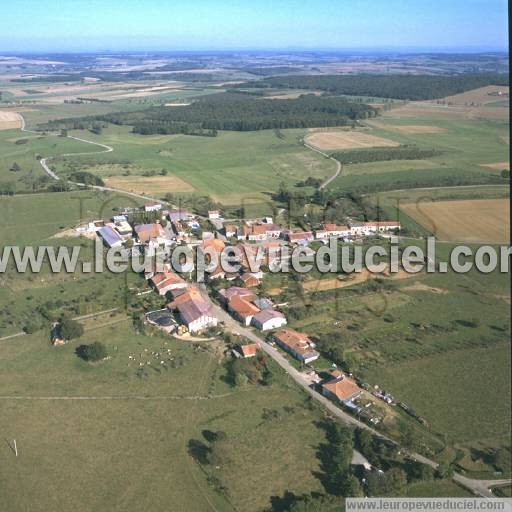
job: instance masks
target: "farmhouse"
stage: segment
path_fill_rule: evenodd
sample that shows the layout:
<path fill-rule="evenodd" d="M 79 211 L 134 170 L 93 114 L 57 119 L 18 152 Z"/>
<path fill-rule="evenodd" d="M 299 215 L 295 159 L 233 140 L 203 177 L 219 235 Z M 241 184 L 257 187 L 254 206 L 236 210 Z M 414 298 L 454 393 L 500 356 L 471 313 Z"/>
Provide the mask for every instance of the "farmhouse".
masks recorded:
<path fill-rule="evenodd" d="M 262 241 L 266 240 L 270 238 L 277 238 L 281 235 L 282 231 L 281 227 L 274 224 L 260 223 L 255 223 L 251 224 L 245 223 L 242 227 L 237 229 L 237 237 L 239 240 L 258 241 Z"/>
<path fill-rule="evenodd" d="M 130 224 L 126 221 L 115 221 L 115 228 L 114 228 L 124 239 L 131 238 L 132 234 L 132 228 Z"/>
<path fill-rule="evenodd" d="M 318 359 L 319 353 L 314 350 L 315 345 L 309 338 L 307 335 L 291 329 L 283 329 L 276 332 L 273 337 L 276 343 L 298 360 L 306 364 Z"/>
<path fill-rule="evenodd" d="M 336 370 L 331 373 L 332 378 L 322 385 L 322 393 L 323 395 L 337 400 L 342 403 L 346 403 L 350 402 L 359 396 L 362 391 L 357 384 L 353 380 L 346 376 L 340 371 Z"/>
<path fill-rule="evenodd" d="M 228 310 L 233 316 L 235 318 L 246 326 L 250 325 L 253 318 L 260 310 L 250 302 L 244 298 L 243 298 L 236 294 L 228 303 Z"/>
<path fill-rule="evenodd" d="M 140 242 L 146 244 L 151 241 L 159 243 L 165 243 L 165 232 L 161 225 L 157 223 L 152 224 L 145 224 L 135 225 L 134 229 Z"/>
<path fill-rule="evenodd" d="M 208 217 L 210 220 L 215 219 L 220 219 L 220 212 L 217 210 L 210 210 L 212 211 L 208 211 Z"/>
<path fill-rule="evenodd" d="M 118 247 L 122 246 L 123 242 L 123 239 L 120 234 L 116 231 L 111 227 L 111 226 L 107 225 L 102 227 L 98 230 L 98 234 L 100 235 L 103 240 L 104 244 L 108 246 L 109 248 Z"/>
<path fill-rule="evenodd" d="M 219 297 L 220 301 L 226 305 L 233 297 L 238 296 L 244 298 L 244 300 L 251 302 L 257 298 L 256 294 L 248 289 L 241 287 L 231 287 L 229 288 L 223 289 L 219 291 Z"/>
<path fill-rule="evenodd" d="M 252 323 L 258 330 L 265 331 L 282 327 L 287 324 L 286 318 L 281 312 L 270 309 L 265 309 L 256 314 L 252 319 Z"/>
<path fill-rule="evenodd" d="M 259 349 L 259 345 L 257 343 L 253 343 L 251 344 L 242 345 L 239 347 L 239 351 L 244 358 L 248 358 L 256 356 L 257 353 Z"/>
<path fill-rule="evenodd" d="M 206 329 L 217 325 L 218 319 L 213 314 L 210 307 L 202 298 L 198 291 L 194 288 L 189 288 L 172 301 L 168 306 L 169 309 L 177 313 L 181 322 L 187 327 L 188 331 L 192 333 L 202 331 Z"/>
<path fill-rule="evenodd" d="M 147 213 L 148 212 L 158 211 L 162 209 L 162 205 L 159 203 L 155 202 L 151 202 L 144 205 L 144 209 Z"/>
<path fill-rule="evenodd" d="M 224 232 L 226 237 L 228 238 L 236 236 L 238 228 L 239 227 L 233 224 L 226 224 L 224 227 Z"/>
<path fill-rule="evenodd" d="M 252 274 L 250 273 L 244 273 L 244 274 L 240 276 L 241 281 L 243 282 L 245 286 L 249 288 L 251 287 L 255 287 L 259 286 L 260 282 L 260 279 L 259 279 Z"/>
<path fill-rule="evenodd" d="M 190 213 L 185 210 L 181 209 L 176 209 L 169 211 L 168 218 L 171 222 L 178 221 L 187 221 L 193 218 L 194 217 Z"/>
<path fill-rule="evenodd" d="M 395 230 L 399 230 L 401 226 L 400 222 L 396 221 L 371 221 L 367 222 L 350 222 L 350 234 L 353 236 L 369 236 L 375 233 L 388 231 Z"/>
<path fill-rule="evenodd" d="M 170 291 L 176 289 L 181 289 L 187 287 L 187 283 L 179 276 L 173 272 L 165 271 L 166 272 L 157 273 L 152 277 L 150 278 L 150 282 L 159 295 L 164 295 Z"/>
<path fill-rule="evenodd" d="M 314 240 L 314 236 L 312 232 L 293 232 L 289 231 L 285 233 L 285 238 L 291 243 L 299 245 L 306 245 L 310 242 Z"/>
<path fill-rule="evenodd" d="M 322 224 L 319 230 L 315 231 L 315 235 L 316 239 L 321 239 L 333 237 L 341 237 L 350 236 L 351 232 L 349 227 L 344 225 L 328 224 Z"/>

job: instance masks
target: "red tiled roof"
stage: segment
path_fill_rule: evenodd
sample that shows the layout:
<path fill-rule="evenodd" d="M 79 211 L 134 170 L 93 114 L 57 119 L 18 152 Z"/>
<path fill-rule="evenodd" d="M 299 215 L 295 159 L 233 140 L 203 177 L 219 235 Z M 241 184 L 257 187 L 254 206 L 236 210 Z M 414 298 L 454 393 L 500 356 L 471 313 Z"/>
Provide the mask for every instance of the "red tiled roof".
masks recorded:
<path fill-rule="evenodd" d="M 326 389 L 334 395 L 341 401 L 347 400 L 361 391 L 358 385 L 351 379 L 341 374 L 341 376 L 336 377 L 326 383 L 322 387 Z"/>
<path fill-rule="evenodd" d="M 251 344 L 243 345 L 240 348 L 243 356 L 246 357 L 250 357 L 256 355 L 256 354 L 259 349 L 259 345 L 255 343 Z"/>

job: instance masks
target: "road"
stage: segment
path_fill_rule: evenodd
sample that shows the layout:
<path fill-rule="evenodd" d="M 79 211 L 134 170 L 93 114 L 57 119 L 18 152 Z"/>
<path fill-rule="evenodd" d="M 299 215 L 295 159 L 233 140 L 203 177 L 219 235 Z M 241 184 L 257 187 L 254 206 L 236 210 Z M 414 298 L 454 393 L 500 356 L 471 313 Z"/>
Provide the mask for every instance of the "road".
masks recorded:
<path fill-rule="evenodd" d="M 325 180 L 319 187 L 319 189 L 323 189 L 328 185 L 341 174 L 342 166 L 340 162 L 328 154 L 314 147 L 303 141 L 303 145 L 309 149 L 323 156 L 328 159 L 332 160 L 336 165 L 336 170 L 334 174 L 330 177 Z"/>

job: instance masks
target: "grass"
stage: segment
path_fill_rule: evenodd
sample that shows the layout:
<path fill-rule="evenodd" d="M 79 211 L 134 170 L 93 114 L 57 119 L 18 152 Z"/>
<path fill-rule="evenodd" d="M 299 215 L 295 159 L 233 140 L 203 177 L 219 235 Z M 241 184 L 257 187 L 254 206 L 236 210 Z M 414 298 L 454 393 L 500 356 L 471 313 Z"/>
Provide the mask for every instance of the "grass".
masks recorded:
<path fill-rule="evenodd" d="M 16 461 L 7 443 L 3 443 L 0 473 L 3 484 L 3 509 L 7 511 L 20 509 L 47 510 L 59 503 L 59 510 L 93 508 L 97 510 L 168 510 L 169 502 L 178 510 L 202 511 L 208 509 L 208 500 L 220 511 L 242 510 L 257 511 L 269 505 L 270 496 L 283 496 L 286 490 L 297 494 L 323 489 L 313 473 L 318 467 L 316 450 L 324 435 L 314 424 L 321 416 L 304 405 L 305 398 L 288 377 L 278 371 L 275 383 L 269 387 L 230 388 L 222 381 L 223 367 L 212 353 L 172 339 L 137 335 L 127 323 L 95 330 L 87 330 L 82 339 L 60 348 L 51 347 L 43 336 L 37 334 L 3 347 L 0 357 L 4 371 L 0 377 L 2 396 L 138 396 L 142 399 L 96 400 L 3 400 L 0 427 L 7 440 L 17 439 L 20 456 Z M 204 441 L 203 429 L 227 432 L 229 466 L 201 468 L 187 453 L 189 439 Z M 74 354 L 77 343 L 100 340 L 108 346 L 112 359 L 92 366 L 80 361 Z M 148 368 L 146 377 L 137 377 L 139 354 L 154 363 L 155 359 L 147 354 L 169 348 L 181 367 L 161 369 L 161 374 Z M 207 482 L 208 475 L 214 475 L 227 489 L 227 495 L 218 494 Z M 265 409 L 280 410 L 279 418 L 268 422 L 262 417 Z M 207 396 L 211 392 L 211 400 L 197 400 L 178 397 Z M 131 363 L 127 355 L 136 355 L 137 363 Z M 67 481 L 65 493 L 59 484 Z M 149 400 L 143 397 L 157 397 L 161 399 Z"/>
<path fill-rule="evenodd" d="M 451 497 L 452 498 L 468 498 L 473 496 L 473 494 L 465 489 L 459 486 L 450 480 L 434 480 L 436 481 L 415 483 L 409 485 L 406 493 L 407 497 L 416 498 L 424 497 L 431 498 Z"/>
<path fill-rule="evenodd" d="M 270 196 L 275 192 L 282 181 L 292 186 L 310 176 L 324 178 L 334 173 L 334 166 L 332 162 L 304 147 L 297 141 L 302 130 L 283 130 L 284 139 L 277 137 L 272 130 L 252 132 L 221 132 L 214 138 L 181 135 L 165 136 L 144 136 L 130 133 L 128 127 L 109 127 L 99 137 L 88 133 L 87 138 L 113 146 L 114 153 L 72 158 L 58 164 L 58 172 L 64 173 L 80 164 L 84 169 L 104 177 L 125 172 L 122 168 L 115 169 L 103 167 L 109 163 L 131 164 L 130 174 L 141 175 L 147 171 L 167 170 L 169 177 L 176 176 L 191 185 L 198 193 L 211 195 L 215 199 L 227 205 L 240 206 L 241 202 L 258 203 L 267 202 L 270 209 L 273 205 Z M 86 134 L 76 132 L 82 137 Z"/>

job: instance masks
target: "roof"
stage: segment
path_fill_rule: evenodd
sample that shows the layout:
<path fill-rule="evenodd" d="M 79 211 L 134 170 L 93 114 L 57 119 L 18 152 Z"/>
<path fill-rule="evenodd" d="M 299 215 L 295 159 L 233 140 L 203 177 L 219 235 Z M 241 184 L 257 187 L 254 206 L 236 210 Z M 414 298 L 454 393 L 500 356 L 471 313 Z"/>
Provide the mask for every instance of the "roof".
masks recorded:
<path fill-rule="evenodd" d="M 240 278 L 244 283 L 247 286 L 258 286 L 260 282 L 260 280 L 254 276 L 249 273 L 244 273 Z"/>
<path fill-rule="evenodd" d="M 155 274 L 150 280 L 157 289 L 159 290 L 163 289 L 168 286 L 175 284 L 184 284 L 185 282 L 181 277 L 176 274 L 172 272 L 165 271 L 160 273 Z"/>
<path fill-rule="evenodd" d="M 296 353 L 301 355 L 305 358 L 313 356 L 318 356 L 318 353 L 311 348 L 312 342 L 306 334 L 290 329 L 281 329 L 274 334 L 274 338 L 283 345 L 288 347 Z"/>
<path fill-rule="evenodd" d="M 273 303 L 270 299 L 266 298 L 258 298 L 252 301 L 260 310 L 268 309 L 270 309 L 273 307 Z"/>
<path fill-rule="evenodd" d="M 225 247 L 225 243 L 220 239 L 217 239 L 213 238 L 214 239 L 207 239 L 202 241 L 202 245 L 203 249 L 205 249 L 210 247 L 216 252 L 220 254 Z"/>
<path fill-rule="evenodd" d="M 322 227 L 325 231 L 348 231 L 349 229 L 349 227 L 345 225 L 327 224 L 323 224 Z"/>
<path fill-rule="evenodd" d="M 206 315 L 212 316 L 209 305 L 204 301 L 197 289 L 193 288 L 189 288 L 186 292 L 178 296 L 175 300 L 168 304 L 168 308 L 179 311 L 178 312 L 184 323 L 188 324 Z"/>
<path fill-rule="evenodd" d="M 260 323 L 263 324 L 268 321 L 276 318 L 285 319 L 287 319 L 286 318 L 284 314 L 278 311 L 270 309 L 264 309 L 254 316 L 254 319 Z"/>
<path fill-rule="evenodd" d="M 337 397 L 341 401 L 347 400 L 362 390 L 352 379 L 342 374 L 336 377 L 321 386 L 326 389 Z"/>
<path fill-rule="evenodd" d="M 313 233 L 311 232 L 298 232 L 292 233 L 294 232 L 289 232 L 288 234 L 288 238 L 291 242 L 299 240 L 305 240 L 314 238 Z"/>
<path fill-rule="evenodd" d="M 233 311 L 239 315 L 243 317 L 252 316 L 256 315 L 260 310 L 249 301 L 237 295 L 235 295 L 229 302 L 229 309 Z"/>
<path fill-rule="evenodd" d="M 168 216 L 171 221 L 188 220 L 189 216 L 189 214 L 186 210 L 180 209 L 174 209 L 169 212 Z"/>
<path fill-rule="evenodd" d="M 155 223 L 153 224 L 145 224 L 135 225 L 134 229 L 138 237 L 141 242 L 146 242 L 152 239 L 160 237 L 165 237 L 165 232 L 160 224 Z"/>
<path fill-rule="evenodd" d="M 371 227 L 372 226 L 378 227 L 395 226 L 399 226 L 401 222 L 397 221 L 371 221 L 367 222 L 364 222 L 363 225 Z"/>
<path fill-rule="evenodd" d="M 220 290 L 218 294 L 228 301 L 232 299 L 233 297 L 238 296 L 244 297 L 248 300 L 253 300 L 257 297 L 253 292 L 245 288 L 241 287 L 232 287 Z"/>
<path fill-rule="evenodd" d="M 259 345 L 256 343 L 252 343 L 254 344 L 249 344 L 240 346 L 240 350 L 243 356 L 246 357 L 250 357 L 256 355 L 256 354 L 259 349 Z"/>
<path fill-rule="evenodd" d="M 103 226 L 97 231 L 100 235 L 109 246 L 112 246 L 123 242 L 122 238 L 112 227 L 108 226 Z"/>

